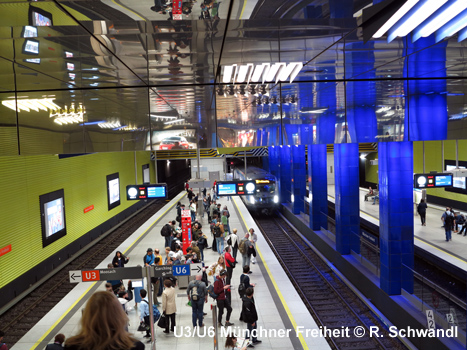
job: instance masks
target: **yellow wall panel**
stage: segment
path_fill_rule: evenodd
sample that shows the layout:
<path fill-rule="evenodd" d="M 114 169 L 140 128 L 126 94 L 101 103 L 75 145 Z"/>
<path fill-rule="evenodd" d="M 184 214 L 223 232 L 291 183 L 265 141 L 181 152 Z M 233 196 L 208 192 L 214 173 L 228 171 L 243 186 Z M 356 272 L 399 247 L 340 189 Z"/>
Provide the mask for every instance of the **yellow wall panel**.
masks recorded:
<path fill-rule="evenodd" d="M 115 153 L 99 153 L 61 159 L 53 155 L 4 157 L 0 157 L 0 192 L 2 196 L 0 203 L 0 221 L 1 225 L 0 248 L 12 244 L 12 251 L 0 257 L 0 288 L 17 278 L 34 266 L 43 261 L 92 229 L 101 224 L 135 203 L 126 200 L 125 191 L 126 184 L 135 184 L 135 152 L 117 152 Z M 67 235 L 44 248 L 42 246 L 41 222 L 40 217 L 39 196 L 62 188 L 64 189 Z M 119 172 L 120 182 L 120 197 L 121 205 L 109 211 L 107 201 L 107 190 L 106 175 Z M 151 179 L 154 179 L 154 166 L 150 159 L 150 152 L 136 152 L 138 181 L 142 183 L 142 164 L 150 164 Z M 83 209 L 94 204 L 94 209 L 85 214 Z"/>

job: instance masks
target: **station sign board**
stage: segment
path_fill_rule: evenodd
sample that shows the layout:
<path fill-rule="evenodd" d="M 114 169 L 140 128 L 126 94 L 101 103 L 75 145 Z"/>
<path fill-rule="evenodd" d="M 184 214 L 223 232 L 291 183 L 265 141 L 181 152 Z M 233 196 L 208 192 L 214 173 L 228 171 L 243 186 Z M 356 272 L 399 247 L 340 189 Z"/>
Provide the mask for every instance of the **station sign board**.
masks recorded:
<path fill-rule="evenodd" d="M 127 200 L 132 200 L 151 199 L 168 198 L 167 184 L 163 183 L 161 184 L 153 184 L 131 185 L 126 186 Z"/>
<path fill-rule="evenodd" d="M 453 173 L 431 173 L 429 174 L 414 174 L 414 188 L 420 189 L 427 188 L 436 188 L 449 187 L 453 187 Z"/>
<path fill-rule="evenodd" d="M 226 196 L 247 195 L 251 195 L 255 193 L 256 187 L 256 182 L 253 180 L 249 180 L 245 181 L 218 181 L 216 184 L 217 196 Z"/>
<path fill-rule="evenodd" d="M 69 271 L 70 283 L 89 282 L 111 280 L 134 279 L 139 279 L 143 277 L 143 269 L 140 267 L 124 267 L 126 268 L 105 269 L 83 270 L 79 270 Z"/>
<path fill-rule="evenodd" d="M 201 263 L 197 263 L 195 264 L 188 264 L 174 265 L 172 266 L 173 272 L 173 276 L 194 276 L 202 274 L 202 268 L 203 268 Z"/>

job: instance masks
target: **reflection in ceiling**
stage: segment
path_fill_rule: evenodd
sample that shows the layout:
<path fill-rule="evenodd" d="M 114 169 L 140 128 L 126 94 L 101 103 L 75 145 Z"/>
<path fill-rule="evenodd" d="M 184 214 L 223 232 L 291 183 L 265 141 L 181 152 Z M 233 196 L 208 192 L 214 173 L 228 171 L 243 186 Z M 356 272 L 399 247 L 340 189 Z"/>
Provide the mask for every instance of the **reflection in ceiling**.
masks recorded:
<path fill-rule="evenodd" d="M 36 129 L 57 134 L 56 145 L 42 150 L 18 141 L 2 148 L 7 154 L 54 153 L 72 153 L 121 150 L 156 149 L 164 138 L 177 136 L 191 138 L 192 147 L 264 146 L 281 143 L 398 141 L 407 137 L 409 111 L 407 101 L 411 89 L 419 94 L 435 95 L 446 101 L 447 118 L 463 123 L 465 113 L 464 91 L 465 43 L 456 41 L 460 34 L 450 32 L 451 36 L 441 39 L 436 32 L 413 43 L 406 37 L 385 32 L 365 41 L 365 21 L 376 7 L 392 6 L 391 15 L 409 1 L 327 0 L 276 0 L 184 1 L 180 9 L 168 0 L 66 0 L 44 1 L 0 0 L 3 18 L 0 60 L 3 77 L 0 81 L 2 125 L 12 127 L 4 132 L 14 139 L 17 127 L 20 140 L 22 131 Z M 372 131 L 360 132 L 358 121 L 361 115 L 374 119 Z M 412 86 L 406 80 L 415 77 L 427 80 Z M 50 101 L 56 106 L 41 108 L 41 101 Z M 431 79 L 443 79 L 444 84 L 430 84 Z M 446 9 L 449 1 L 436 9 Z"/>

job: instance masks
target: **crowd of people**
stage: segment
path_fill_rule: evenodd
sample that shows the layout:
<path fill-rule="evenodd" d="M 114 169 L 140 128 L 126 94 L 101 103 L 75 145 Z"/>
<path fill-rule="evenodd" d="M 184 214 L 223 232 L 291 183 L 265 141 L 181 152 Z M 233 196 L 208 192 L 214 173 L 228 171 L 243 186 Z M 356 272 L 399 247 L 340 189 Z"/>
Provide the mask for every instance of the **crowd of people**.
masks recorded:
<path fill-rule="evenodd" d="M 238 310 L 239 320 L 245 322 L 251 338 L 244 348 L 253 346 L 262 342 L 251 333 L 257 326 L 258 317 L 253 296 L 255 285 L 250 282 L 250 263 L 255 263 L 257 237 L 252 227 L 242 238 L 238 234 L 238 229 L 231 228 L 229 208 L 218 203 L 215 195 L 203 190 L 203 209 L 201 217 L 207 216 L 207 220 L 197 220 L 198 207 L 198 197 L 191 189 L 186 187 L 191 217 L 191 240 L 184 254 L 182 238 L 181 218 L 185 205 L 179 201 L 176 206 L 177 214 L 176 218 L 164 224 L 160 232 L 164 239 L 165 248 L 162 255 L 160 249 L 148 248 L 140 266 L 175 265 L 193 263 L 203 263 L 202 274 L 197 274 L 196 279 L 189 282 L 186 292 L 188 303 L 192 309 L 192 326 L 200 328 L 205 326 L 205 317 L 204 306 L 210 297 L 216 302 L 218 310 L 218 327 L 227 327 L 235 325 L 231 319 L 233 311 L 232 305 L 233 273 L 237 263 L 237 254 L 240 253 L 242 258 L 242 272 L 238 286 L 239 296 L 242 300 L 242 309 Z M 121 280 L 108 280 L 105 285 L 105 291 L 97 292 L 90 297 L 83 311 L 79 333 L 65 340 L 65 335 L 57 334 L 54 343 L 47 346 L 47 350 L 64 349 L 76 350 L 83 349 L 144 349 L 144 344 L 129 332 L 129 321 L 128 314 L 136 309 L 139 311 L 140 324 L 139 331 L 145 333 L 144 337 L 151 338 L 150 312 L 154 312 L 154 320 L 162 328 L 164 333 L 169 334 L 175 330 L 177 308 L 176 303 L 177 279 L 172 276 L 164 278 L 153 277 L 148 280 L 131 280 L 125 283 Z M 107 268 L 123 268 L 131 259 L 118 250 Z M 237 349 L 235 334 L 231 333 L 226 339 L 226 349 Z M 216 261 L 209 262 L 203 253 L 208 248 L 218 253 Z M 151 307 L 145 283 L 151 283 L 153 307 Z M 0 350 L 7 350 L 6 345 L 2 343 L 3 334 L 0 330 Z M 160 310 L 161 318 L 156 315 L 154 309 Z M 134 307 L 130 306 L 130 301 L 134 301 Z"/>

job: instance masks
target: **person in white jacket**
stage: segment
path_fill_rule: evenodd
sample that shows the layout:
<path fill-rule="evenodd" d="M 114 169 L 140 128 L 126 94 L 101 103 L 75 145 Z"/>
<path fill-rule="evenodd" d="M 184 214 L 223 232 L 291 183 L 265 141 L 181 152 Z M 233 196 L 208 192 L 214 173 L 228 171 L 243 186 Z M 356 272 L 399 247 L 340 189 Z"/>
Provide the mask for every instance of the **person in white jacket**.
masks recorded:
<path fill-rule="evenodd" d="M 233 229 L 231 234 L 227 236 L 226 240 L 227 244 L 231 246 L 233 254 L 232 255 L 235 260 L 237 255 L 238 250 L 239 238 L 237 235 L 237 229 Z"/>
<path fill-rule="evenodd" d="M 252 228 L 250 228 L 249 231 L 250 236 L 250 240 L 252 243 L 255 250 L 256 250 L 257 235 L 254 233 L 254 229 Z M 251 257 L 251 262 L 254 264 L 256 264 L 256 257 L 254 256 Z"/>

